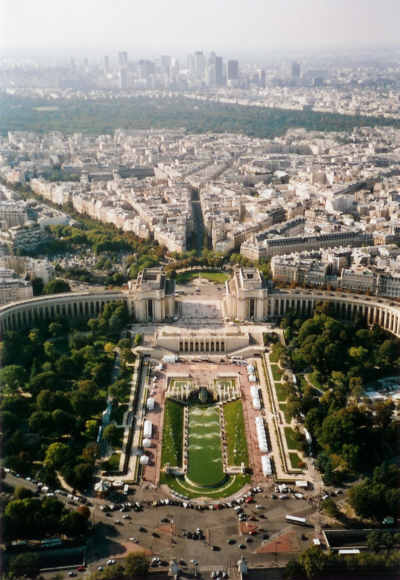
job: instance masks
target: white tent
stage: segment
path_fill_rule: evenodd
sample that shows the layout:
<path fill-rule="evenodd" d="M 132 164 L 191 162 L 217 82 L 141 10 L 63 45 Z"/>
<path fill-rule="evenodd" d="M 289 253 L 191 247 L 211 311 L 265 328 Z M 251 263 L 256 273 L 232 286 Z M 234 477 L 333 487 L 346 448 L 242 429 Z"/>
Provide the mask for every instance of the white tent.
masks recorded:
<path fill-rule="evenodd" d="M 250 382 L 256 382 L 256 380 L 257 380 L 255 375 L 253 373 L 252 375 L 248 375 L 250 376 L 248 377 Z"/>
<path fill-rule="evenodd" d="M 170 354 L 172 355 L 167 355 L 163 356 L 162 362 L 163 361 L 165 363 L 176 363 L 178 357 L 176 355 Z"/>
<path fill-rule="evenodd" d="M 149 457 L 147 455 L 143 454 L 140 458 L 140 464 L 143 465 L 148 465 L 149 461 Z"/>
<path fill-rule="evenodd" d="M 147 438 L 143 439 L 143 446 L 144 448 L 148 448 L 151 447 L 151 439 Z"/>
<path fill-rule="evenodd" d="M 272 467 L 270 458 L 266 455 L 262 455 L 261 458 L 262 468 L 263 474 L 265 477 L 273 475 L 272 474 Z"/>
<path fill-rule="evenodd" d="M 150 396 L 147 400 L 147 409 L 150 411 L 154 410 L 155 404 L 155 399 L 151 397 Z"/>
<path fill-rule="evenodd" d="M 145 420 L 144 423 L 143 434 L 144 438 L 151 438 L 152 434 L 152 425 L 151 421 L 147 420 Z"/>

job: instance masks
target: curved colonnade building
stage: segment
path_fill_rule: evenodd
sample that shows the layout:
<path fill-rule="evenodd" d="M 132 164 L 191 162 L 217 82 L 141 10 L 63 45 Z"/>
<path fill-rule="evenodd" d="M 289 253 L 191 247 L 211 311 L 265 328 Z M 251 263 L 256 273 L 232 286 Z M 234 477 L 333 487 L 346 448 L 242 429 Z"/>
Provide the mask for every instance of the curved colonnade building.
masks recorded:
<path fill-rule="evenodd" d="M 376 324 L 400 338 L 400 304 L 388 299 L 346 293 L 299 289 L 287 290 L 270 289 L 257 268 L 237 268 L 226 285 L 225 295 L 222 300 L 222 306 L 225 317 L 240 322 L 250 321 L 259 322 L 277 320 L 289 311 L 294 311 L 302 315 L 311 315 L 316 305 L 322 302 L 332 303 L 335 314 L 341 318 L 350 319 L 360 315 L 369 324 Z M 165 277 L 161 269 L 154 268 L 143 270 L 135 281 L 130 282 L 127 291 L 84 292 L 53 295 L 38 297 L 8 304 L 0 308 L 0 334 L 7 330 L 13 330 L 30 327 L 38 320 L 53 319 L 59 317 L 79 317 L 86 318 L 95 317 L 108 302 L 126 301 L 133 322 L 162 322 L 171 321 L 175 314 L 175 288 L 173 282 Z"/>
<path fill-rule="evenodd" d="M 323 291 L 317 289 L 309 290 L 302 289 L 282 290 L 271 288 L 257 269 L 253 268 L 236 268 L 231 279 L 226 282 L 226 291 L 223 300 L 223 307 L 225 316 L 233 320 L 242 321 L 253 321 L 257 322 L 277 320 L 291 310 L 303 316 L 310 316 L 318 303 L 332 303 L 334 313 L 340 318 L 351 319 L 361 315 L 369 325 L 376 324 L 400 338 L 400 304 L 390 299 L 348 293 Z"/>
<path fill-rule="evenodd" d="M 175 306 L 175 287 L 173 282 L 167 278 L 160 267 L 142 270 L 135 281 L 130 281 L 127 290 L 117 291 L 89 292 L 75 292 L 38 297 L 7 304 L 0 308 L 0 335 L 7 330 L 13 330 L 32 326 L 36 320 L 50 320 L 58 317 L 81 318 L 87 318 L 96 317 L 108 302 L 125 301 L 127 304 L 132 320 L 144 322 L 161 322 L 174 316 Z"/>

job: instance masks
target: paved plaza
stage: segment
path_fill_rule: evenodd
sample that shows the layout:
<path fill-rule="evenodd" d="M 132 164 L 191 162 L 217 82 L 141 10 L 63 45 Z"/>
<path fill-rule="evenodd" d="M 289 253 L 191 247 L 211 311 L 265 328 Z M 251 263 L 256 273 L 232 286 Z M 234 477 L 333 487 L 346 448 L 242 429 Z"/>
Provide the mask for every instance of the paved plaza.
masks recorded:
<path fill-rule="evenodd" d="M 198 298 L 199 299 L 186 298 L 183 300 L 177 301 L 177 314 L 179 319 L 179 323 L 188 326 L 223 326 L 223 320 L 221 308 L 219 301 L 215 300 L 207 300 Z"/>

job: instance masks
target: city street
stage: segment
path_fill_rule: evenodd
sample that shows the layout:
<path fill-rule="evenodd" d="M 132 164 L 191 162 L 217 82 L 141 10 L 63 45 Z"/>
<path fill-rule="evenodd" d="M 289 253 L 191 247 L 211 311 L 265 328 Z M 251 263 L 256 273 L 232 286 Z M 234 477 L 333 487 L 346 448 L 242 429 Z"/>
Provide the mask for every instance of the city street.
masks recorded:
<path fill-rule="evenodd" d="M 217 567 L 232 568 L 242 553 L 254 565 L 269 565 L 277 560 L 276 549 L 272 551 L 273 543 L 282 533 L 291 532 L 294 538 L 291 544 L 292 550 L 277 556 L 281 564 L 293 554 L 310 544 L 314 535 L 312 529 L 288 525 L 285 521 L 286 513 L 309 517 L 314 509 L 307 498 L 315 495 L 310 491 L 302 501 L 293 497 L 286 500 L 271 500 L 272 484 L 263 487 L 263 492 L 255 495 L 253 503 L 242 505 L 242 509 L 249 516 L 249 522 L 257 531 L 255 536 L 244 533 L 244 529 L 240 527 L 236 512 L 232 508 L 200 511 L 172 505 L 152 507 L 152 501 L 167 497 L 163 489 L 155 489 L 151 484 L 145 484 L 141 487 L 135 487 L 127 499 L 131 502 L 137 501 L 145 508 L 140 512 L 131 511 L 124 512 L 116 511 L 104 513 L 99 507 L 110 502 L 99 498 L 90 497 L 91 520 L 95 527 L 95 535 L 89 538 L 87 557 L 88 569 L 94 569 L 110 558 L 122 558 L 131 552 L 142 550 L 150 556 L 157 556 L 166 561 L 175 557 L 186 562 L 184 569 L 190 568 L 190 560 L 195 559 L 199 562 L 199 569 L 210 570 Z M 36 491 L 36 486 L 30 482 L 7 473 L 5 483 L 12 485 L 22 485 Z M 205 535 L 205 540 L 193 540 L 183 536 L 185 531 L 195 531 L 198 526 Z M 68 504 L 67 496 L 57 494 L 57 497 L 72 509 L 77 507 Z M 255 505 L 261 505 L 262 509 L 256 509 Z M 271 543 L 271 551 L 265 551 Z M 234 540 L 233 544 L 228 544 L 228 540 Z M 210 546 L 218 546 L 214 551 Z M 240 549 L 242 543 L 246 548 Z M 120 494 L 120 500 L 125 499 Z M 136 542 L 128 538 L 135 538 Z"/>

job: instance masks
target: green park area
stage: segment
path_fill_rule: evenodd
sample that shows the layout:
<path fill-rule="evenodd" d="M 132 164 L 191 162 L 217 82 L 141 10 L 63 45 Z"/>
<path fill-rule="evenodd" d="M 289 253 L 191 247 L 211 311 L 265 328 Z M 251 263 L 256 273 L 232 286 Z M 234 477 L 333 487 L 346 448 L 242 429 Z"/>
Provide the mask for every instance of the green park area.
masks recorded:
<path fill-rule="evenodd" d="M 301 469 L 304 465 L 303 461 L 301 459 L 297 453 L 293 452 L 291 452 L 290 454 L 289 452 L 289 457 L 292 468 L 297 469 Z"/>
<path fill-rule="evenodd" d="M 273 377 L 275 381 L 280 381 L 282 377 L 283 373 L 283 370 L 276 364 L 271 364 L 271 369 Z"/>
<path fill-rule="evenodd" d="M 280 410 L 283 412 L 285 419 L 286 423 L 290 424 L 292 419 L 292 415 L 288 408 L 287 407 L 286 403 L 280 403 L 279 408 L 280 406 Z"/>
<path fill-rule="evenodd" d="M 205 271 L 190 271 L 177 274 L 176 279 L 176 284 L 185 284 L 191 281 L 196 278 L 201 278 L 209 280 L 209 281 L 222 284 L 229 279 L 229 275 L 223 272 Z"/>
<path fill-rule="evenodd" d="M 75 99 L 77 98 L 59 99 L 57 107 L 49 106 L 48 100 L 37 96 L 33 98 L 21 96 L 3 94 L 0 98 L 0 108 L 3 113 L 0 119 L 0 134 L 5 135 L 10 131 L 63 131 L 67 133 L 113 134 L 116 129 L 185 128 L 190 133 L 212 133 L 236 132 L 259 138 L 272 138 L 286 134 L 287 129 L 300 128 L 317 131 L 351 131 L 354 127 L 367 126 L 386 126 L 399 127 L 400 123 L 399 119 L 323 112 L 307 110 L 293 110 L 265 107 L 261 108 L 228 103 L 219 103 L 177 96 L 157 98 L 139 95 L 134 98 Z"/>
<path fill-rule="evenodd" d="M 103 462 L 102 463 L 102 468 L 107 471 L 110 472 L 119 472 L 120 458 L 121 457 L 120 453 L 114 452 L 109 458 L 109 459 Z"/>
<path fill-rule="evenodd" d="M 284 428 L 287 445 L 289 450 L 301 450 L 302 448 L 301 442 L 297 437 L 295 431 L 290 427 L 286 426 Z"/>
<path fill-rule="evenodd" d="M 189 408 L 189 451 L 188 478 L 192 483 L 207 487 L 215 487 L 225 480 L 225 475 L 223 469 L 221 449 L 221 438 L 218 409 L 215 405 L 206 406 L 194 405 Z"/>
<path fill-rule="evenodd" d="M 231 466 L 240 466 L 243 462 L 247 467 L 248 463 L 248 455 L 247 444 L 244 421 L 242 402 L 239 399 L 225 404 L 223 408 L 225 423 L 225 431 L 227 443 L 228 463 Z"/>
<path fill-rule="evenodd" d="M 228 476 L 224 473 L 223 468 L 221 449 L 221 439 L 218 411 L 216 405 L 194 405 L 189 407 L 189 439 L 188 472 L 185 477 L 177 477 L 171 474 L 161 473 L 160 482 L 166 484 L 173 490 L 188 498 L 205 497 L 212 499 L 227 497 L 239 491 L 250 479 L 249 475 L 239 475 Z M 162 465 L 167 464 L 180 466 L 182 462 L 183 424 L 183 405 L 171 400 L 167 400 L 165 409 L 163 435 Z M 232 464 L 236 465 L 244 462 L 247 466 L 248 460 L 242 406 L 240 400 L 226 405 L 224 410 L 227 429 L 228 449 L 232 453 L 236 447 L 236 454 Z M 238 437 L 234 438 L 236 428 Z"/>
<path fill-rule="evenodd" d="M 286 401 L 289 393 L 287 387 L 281 383 L 275 382 L 274 385 L 277 397 L 279 402 L 283 402 Z"/>
<path fill-rule="evenodd" d="M 173 490 L 188 498 L 192 499 L 201 497 L 205 497 L 209 499 L 214 499 L 227 498 L 240 491 L 244 485 L 250 482 L 250 474 L 227 476 L 226 479 L 222 485 L 215 488 L 196 486 L 187 481 L 186 479 L 173 476 L 168 474 L 162 473 L 160 478 L 160 482 L 166 484 Z"/>
<path fill-rule="evenodd" d="M 183 440 L 183 413 L 184 409 L 183 405 L 168 398 L 165 403 L 163 432 L 162 449 L 162 458 L 161 462 L 162 466 L 169 464 L 172 466 L 182 466 Z"/>

